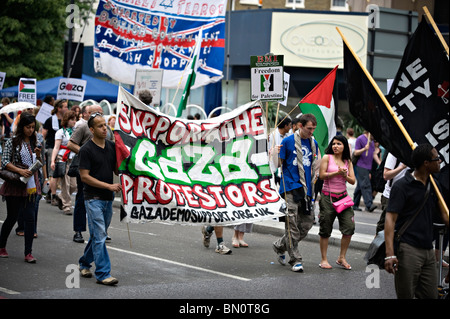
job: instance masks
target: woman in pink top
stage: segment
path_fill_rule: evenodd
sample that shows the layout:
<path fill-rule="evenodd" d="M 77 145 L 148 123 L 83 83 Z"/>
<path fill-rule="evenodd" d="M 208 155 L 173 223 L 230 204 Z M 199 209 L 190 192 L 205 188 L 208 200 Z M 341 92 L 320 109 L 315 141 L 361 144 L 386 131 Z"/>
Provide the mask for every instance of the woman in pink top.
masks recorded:
<path fill-rule="evenodd" d="M 353 207 L 348 207 L 340 213 L 337 213 L 332 203 L 341 199 L 347 195 L 346 183 L 355 184 L 355 179 L 348 142 L 344 135 L 338 135 L 333 138 L 325 152 L 325 154 L 321 160 L 319 174 L 319 178 L 324 180 L 319 206 L 320 207 L 319 220 L 320 228 L 319 232 L 320 240 L 321 260 L 319 267 L 326 269 L 332 268 L 327 259 L 327 255 L 328 241 L 333 229 L 333 224 L 336 217 L 339 219 L 339 228 L 342 234 L 340 255 L 335 263 L 350 271 L 351 267 L 347 262 L 345 256 L 355 229 Z"/>

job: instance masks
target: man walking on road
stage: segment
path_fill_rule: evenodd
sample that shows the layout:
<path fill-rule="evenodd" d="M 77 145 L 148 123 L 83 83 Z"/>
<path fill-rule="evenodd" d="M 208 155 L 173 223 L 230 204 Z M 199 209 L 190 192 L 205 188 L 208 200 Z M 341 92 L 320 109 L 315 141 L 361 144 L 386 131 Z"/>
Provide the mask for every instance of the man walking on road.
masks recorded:
<path fill-rule="evenodd" d="M 277 259 L 280 264 L 285 265 L 285 252 L 287 251 L 290 257 L 289 263 L 293 272 L 303 272 L 302 258 L 298 246 L 301 240 L 305 238 L 313 224 L 313 215 L 311 201 L 314 182 L 317 178 L 319 169 L 320 157 L 318 145 L 316 141 L 312 138 L 313 133 L 317 125 L 317 121 L 313 114 L 303 114 L 300 119 L 300 129 L 293 134 L 283 139 L 279 155 L 281 160 L 282 170 L 282 174 L 279 193 L 286 199 L 287 205 L 287 212 L 285 224 L 285 234 L 273 244 L 273 248 L 279 257 Z"/>
<path fill-rule="evenodd" d="M 92 274 L 89 270 L 93 261 L 96 267 L 95 274 L 98 283 L 109 285 L 114 285 L 118 283 L 118 280 L 110 275 L 111 265 L 106 246 L 107 231 L 111 221 L 113 211 L 112 206 L 114 198 L 114 192 L 121 191 L 121 184 L 113 184 L 113 172 L 117 173 L 115 144 L 107 139 L 107 125 L 101 113 L 93 113 L 88 121 L 88 126 L 94 137 L 80 148 L 80 164 L 79 168 L 81 180 L 84 184 L 84 196 L 89 228 L 90 236 L 88 243 L 85 248 L 84 254 L 79 261 L 81 276 L 90 278 Z"/>
<path fill-rule="evenodd" d="M 438 295 L 437 285 L 438 287 L 436 260 L 433 245 L 433 223 L 439 216 L 448 228 L 449 222 L 448 215 L 430 185 L 430 174 L 439 172 L 441 160 L 436 149 L 428 144 L 421 144 L 415 148 L 412 154 L 412 160 L 415 170 L 406 172 L 405 176 L 394 184 L 391 191 L 385 221 L 386 256 L 385 261 L 385 270 L 395 275 L 395 290 L 399 299 L 411 299 L 416 298 L 425 299 L 437 299 Z M 399 230 L 408 222 L 410 223 L 400 239 L 396 251 L 394 247 L 394 229 Z"/>

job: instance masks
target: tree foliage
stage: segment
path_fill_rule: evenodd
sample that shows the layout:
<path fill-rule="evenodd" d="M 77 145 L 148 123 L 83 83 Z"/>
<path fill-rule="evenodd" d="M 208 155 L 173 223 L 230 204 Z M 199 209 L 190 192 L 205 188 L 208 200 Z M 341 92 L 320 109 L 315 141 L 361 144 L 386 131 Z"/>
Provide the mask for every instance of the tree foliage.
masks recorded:
<path fill-rule="evenodd" d="M 68 29 L 66 25 L 66 18 L 70 14 L 66 12 L 66 8 L 70 1 L 52 0 L 3 0 L 0 6 L 0 71 L 6 72 L 5 88 L 16 85 L 21 77 L 35 78 L 39 80 L 62 75 L 64 59 L 64 43 L 68 33 Z M 81 5 L 81 11 L 85 10 L 86 4 Z M 76 1 L 76 5 L 83 1 Z"/>

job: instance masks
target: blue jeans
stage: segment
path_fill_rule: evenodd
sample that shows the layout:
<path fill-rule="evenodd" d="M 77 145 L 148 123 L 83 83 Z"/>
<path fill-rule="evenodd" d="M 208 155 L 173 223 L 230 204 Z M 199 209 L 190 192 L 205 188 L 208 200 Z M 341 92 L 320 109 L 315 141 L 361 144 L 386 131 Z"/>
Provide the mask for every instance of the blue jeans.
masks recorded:
<path fill-rule="evenodd" d="M 362 195 L 365 205 L 368 209 L 372 206 L 373 202 L 372 191 L 371 183 L 369 173 L 370 175 L 370 170 L 357 166 L 356 165 L 357 177 L 357 184 L 356 188 L 354 192 L 354 202 L 356 207 L 358 207 L 360 202 L 361 196 Z"/>
<path fill-rule="evenodd" d="M 107 201 L 101 200 L 91 199 L 85 201 L 85 205 L 88 219 L 88 224 L 90 235 L 89 240 L 85 248 L 83 256 L 79 260 L 80 269 L 88 269 L 91 267 L 91 263 L 94 262 L 96 267 L 95 276 L 100 281 L 110 277 L 111 265 L 105 242 L 107 237 L 107 231 L 112 218 L 112 201 Z"/>

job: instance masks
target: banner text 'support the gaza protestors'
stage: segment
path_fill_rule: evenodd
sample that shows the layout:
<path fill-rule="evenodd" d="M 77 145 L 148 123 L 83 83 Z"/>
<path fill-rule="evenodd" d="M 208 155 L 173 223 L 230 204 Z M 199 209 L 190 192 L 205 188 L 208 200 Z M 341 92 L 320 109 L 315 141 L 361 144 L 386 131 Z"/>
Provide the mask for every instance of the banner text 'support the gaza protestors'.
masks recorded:
<path fill-rule="evenodd" d="M 269 164 L 267 152 L 267 130 L 261 106 L 256 102 L 249 103 L 225 115 L 203 121 L 187 121 L 171 117 L 153 110 L 121 88 L 119 92 L 118 105 L 118 118 L 115 129 L 117 159 L 122 187 L 122 200 L 121 219 L 127 221 L 166 221 L 189 224 L 206 224 L 223 225 L 249 223 L 282 215 L 280 209 L 283 202 L 275 186 Z"/>

